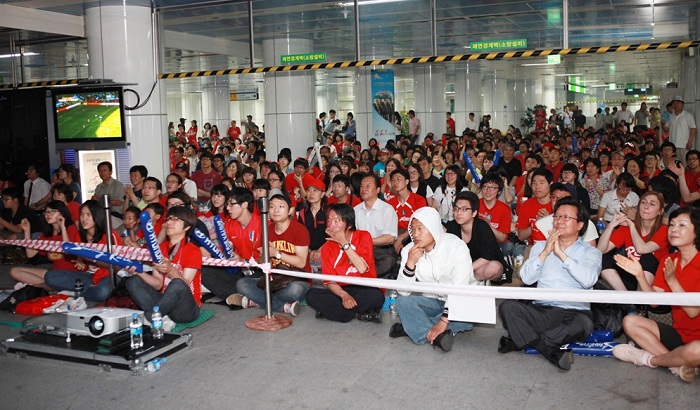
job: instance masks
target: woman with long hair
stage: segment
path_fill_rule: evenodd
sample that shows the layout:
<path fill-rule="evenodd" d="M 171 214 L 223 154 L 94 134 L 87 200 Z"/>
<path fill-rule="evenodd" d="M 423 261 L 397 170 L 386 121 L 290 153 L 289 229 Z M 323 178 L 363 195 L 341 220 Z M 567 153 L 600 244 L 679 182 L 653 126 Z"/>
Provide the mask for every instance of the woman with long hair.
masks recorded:
<path fill-rule="evenodd" d="M 614 290 L 636 290 L 642 288 L 638 283 L 639 278 L 622 269 L 615 263 L 613 256 L 624 250 L 628 258 L 632 258 L 640 262 L 644 272 L 643 279 L 649 284 L 653 283 L 655 273 L 659 264 L 668 253 L 668 241 L 667 226 L 663 225 L 664 209 L 664 200 L 662 195 L 656 192 L 649 191 L 643 194 L 639 204 L 639 209 L 633 222 L 622 212 L 616 213 L 612 220 L 601 235 L 598 242 L 598 249 L 604 254 L 601 275 Z"/>
<path fill-rule="evenodd" d="M 327 198 L 332 195 L 332 184 L 333 178 L 337 175 L 341 174 L 342 172 L 339 165 L 335 162 L 331 162 L 326 169 L 324 176 L 324 183 L 327 189 L 324 195 Z"/>
<path fill-rule="evenodd" d="M 385 169 L 385 176 L 381 180 L 381 192 L 383 195 L 385 201 L 387 201 L 394 197 L 395 195 L 391 188 L 390 177 L 391 173 L 396 170 L 402 168 L 401 164 L 397 159 L 391 158 L 386 162 Z"/>
<path fill-rule="evenodd" d="M 590 213 L 590 198 L 587 189 L 582 186 L 579 179 L 579 172 L 578 168 L 575 164 L 571 163 L 567 163 L 562 167 L 561 176 L 561 182 L 565 184 L 570 184 L 574 186 L 576 190 L 578 200 L 586 209 Z"/>
<path fill-rule="evenodd" d="M 629 157 L 625 163 L 624 170 L 632 175 L 635 182 L 635 186 L 631 189 L 638 195 L 642 195 L 643 191 L 647 188 L 649 178 L 643 178 L 642 173 L 643 165 L 637 157 Z"/>
<path fill-rule="evenodd" d="M 76 280 L 82 280 L 85 300 L 101 302 L 109 297 L 111 290 L 108 265 L 103 262 L 88 260 L 78 257 L 75 262 L 76 270 L 49 270 L 45 275 L 45 282 L 49 287 L 59 291 L 74 290 Z M 104 211 L 98 201 L 88 200 L 80 207 L 80 219 L 77 234 L 70 238 L 70 242 L 79 243 L 88 243 L 107 244 L 107 235 L 111 235 L 112 245 L 122 245 L 121 237 L 115 231 L 107 232 L 107 220 Z"/>
<path fill-rule="evenodd" d="M 402 120 L 400 113 L 395 111 L 393 114 L 393 123 L 395 131 L 395 138 L 397 142 L 399 138 L 403 133 L 403 129 Z"/>
<path fill-rule="evenodd" d="M 410 163 L 407 167 L 409 175 L 409 183 L 408 187 L 412 192 L 417 194 L 425 198 L 429 206 L 433 206 L 433 195 L 434 193 L 431 187 L 426 183 L 420 166 L 416 163 Z"/>
<path fill-rule="evenodd" d="M 77 169 L 73 165 L 69 164 L 62 164 L 58 169 L 58 177 L 61 181 L 67 185 L 74 194 L 72 200 L 78 203 L 78 204 L 82 203 L 81 188 L 78 182 L 77 182 L 79 178 Z"/>
<path fill-rule="evenodd" d="M 51 191 L 52 199 L 63 202 L 68 209 L 72 219 L 73 223 L 77 225 L 79 218 L 80 209 L 81 205 L 73 200 L 74 192 L 64 183 L 60 182 L 51 186 Z"/>
<path fill-rule="evenodd" d="M 591 215 L 596 214 L 599 208 L 600 202 L 602 197 L 605 193 L 606 185 L 605 181 L 601 177 L 601 163 L 597 158 L 589 157 L 584 162 L 585 175 L 582 182 L 589 194 Z"/>
<path fill-rule="evenodd" d="M 454 219 L 453 210 L 454 202 L 457 194 L 465 189 L 461 182 L 461 170 L 459 166 L 455 165 L 449 165 L 445 171 L 444 177 L 433 196 L 434 202 L 433 207 L 438 210 L 441 219 L 444 223 Z"/>
<path fill-rule="evenodd" d="M 76 237 L 77 228 L 73 222 L 69 211 L 65 203 L 61 201 L 53 200 L 48 202 L 43 214 L 45 221 L 44 229 L 41 235 L 38 239 L 67 242 Z M 34 286 L 41 287 L 47 290 L 52 290 L 44 281 L 45 275 L 48 269 L 25 266 L 12 267 L 9 273 L 10 277 L 18 282 Z M 56 270 L 75 270 L 75 257 L 64 253 L 52 253 L 47 254 L 48 259 L 53 263 L 51 269 Z M 28 219 L 22 219 L 21 224 L 25 240 L 31 240 L 30 225 Z M 28 258 L 32 258 L 38 254 L 46 254 L 46 252 L 42 252 L 35 249 L 26 248 L 26 254 Z"/>

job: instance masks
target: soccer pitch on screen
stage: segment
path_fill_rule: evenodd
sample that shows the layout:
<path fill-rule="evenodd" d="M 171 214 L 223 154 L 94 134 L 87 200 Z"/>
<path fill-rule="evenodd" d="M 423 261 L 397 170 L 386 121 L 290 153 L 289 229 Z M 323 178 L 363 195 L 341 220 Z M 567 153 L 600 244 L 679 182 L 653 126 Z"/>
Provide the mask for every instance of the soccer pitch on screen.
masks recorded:
<path fill-rule="evenodd" d="M 87 99 L 79 95 L 61 97 L 56 109 L 59 139 L 64 140 L 94 138 L 122 138 L 122 133 L 121 115 L 119 102 L 113 99 L 94 97 Z"/>

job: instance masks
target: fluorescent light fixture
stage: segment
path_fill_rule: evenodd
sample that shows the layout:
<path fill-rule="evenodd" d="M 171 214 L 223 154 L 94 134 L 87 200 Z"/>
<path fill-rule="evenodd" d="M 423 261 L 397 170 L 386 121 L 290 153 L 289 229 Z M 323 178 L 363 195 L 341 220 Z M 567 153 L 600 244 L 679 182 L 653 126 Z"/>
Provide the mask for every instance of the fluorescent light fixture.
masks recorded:
<path fill-rule="evenodd" d="M 387 3 L 391 3 L 396 2 L 403 1 L 405 0 L 365 0 L 363 1 L 359 1 L 358 4 L 359 6 L 366 5 L 370 5 Z M 346 2 L 348 3 L 340 3 L 343 7 L 350 6 L 354 6 L 354 3 L 350 2 Z"/>
<path fill-rule="evenodd" d="M 28 53 L 18 54 L 6 54 L 0 55 L 0 58 L 10 58 L 22 56 L 34 56 L 39 54 L 40 53 L 32 52 L 26 52 Z"/>
<path fill-rule="evenodd" d="M 522 64 L 520 65 L 524 67 L 531 66 L 547 66 L 552 64 L 546 63 L 528 63 L 526 64 Z"/>
<path fill-rule="evenodd" d="M 584 74 L 576 73 L 566 73 L 564 74 L 554 74 L 555 77 L 572 76 L 581 76 Z"/>

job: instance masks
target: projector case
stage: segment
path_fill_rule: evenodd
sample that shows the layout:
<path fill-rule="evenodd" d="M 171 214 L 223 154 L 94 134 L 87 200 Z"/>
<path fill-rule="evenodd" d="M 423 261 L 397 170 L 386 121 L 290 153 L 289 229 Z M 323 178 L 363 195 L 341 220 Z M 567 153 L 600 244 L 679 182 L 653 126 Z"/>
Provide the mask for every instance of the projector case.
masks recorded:
<path fill-rule="evenodd" d="M 169 359 L 175 353 L 181 350 L 192 348 L 192 334 L 183 334 L 165 333 L 163 340 L 148 339 L 144 341 L 144 347 L 134 352 L 129 352 L 127 356 L 110 354 L 106 355 L 95 353 L 99 344 L 99 339 L 86 336 L 72 336 L 71 343 L 66 343 L 66 337 L 43 333 L 31 333 L 12 339 L 6 339 L 0 343 L 0 355 L 4 356 L 13 353 L 19 358 L 34 357 L 43 358 L 84 365 L 98 366 L 102 371 L 110 371 L 114 369 L 130 371 L 134 374 L 139 375 L 146 373 L 146 363 L 156 358 L 165 357 Z"/>

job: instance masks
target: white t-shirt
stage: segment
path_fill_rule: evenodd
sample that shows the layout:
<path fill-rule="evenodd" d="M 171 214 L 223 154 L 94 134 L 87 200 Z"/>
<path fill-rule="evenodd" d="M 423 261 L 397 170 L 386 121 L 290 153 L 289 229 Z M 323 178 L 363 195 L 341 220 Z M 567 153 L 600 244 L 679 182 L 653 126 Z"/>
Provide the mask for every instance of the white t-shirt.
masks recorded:
<path fill-rule="evenodd" d="M 629 110 L 618 110 L 615 116 L 615 120 L 619 125 L 620 121 L 624 120 L 627 125 L 631 124 L 634 117 L 634 114 Z"/>
<path fill-rule="evenodd" d="M 606 222 L 610 222 L 613 218 L 615 214 L 621 211 L 621 205 L 623 202 L 626 206 L 637 207 L 639 202 L 639 196 L 631 190 L 624 200 L 620 201 L 617 196 L 617 188 L 604 194 L 601 199 L 599 207 L 605 207 L 605 213 L 603 217 Z"/>
<path fill-rule="evenodd" d="M 544 234 L 545 238 L 548 238 L 549 231 L 553 230 L 553 215 L 551 214 L 537 220 L 536 223 L 537 228 Z M 582 240 L 587 243 L 593 240 L 597 240 L 599 237 L 595 224 L 592 221 L 588 220 L 588 225 L 586 231 L 583 235 Z"/>
<path fill-rule="evenodd" d="M 678 148 L 685 149 L 690 133 L 690 129 L 696 128 L 696 124 L 692 114 L 684 110 L 679 115 L 671 114 L 670 131 L 670 141 Z"/>

